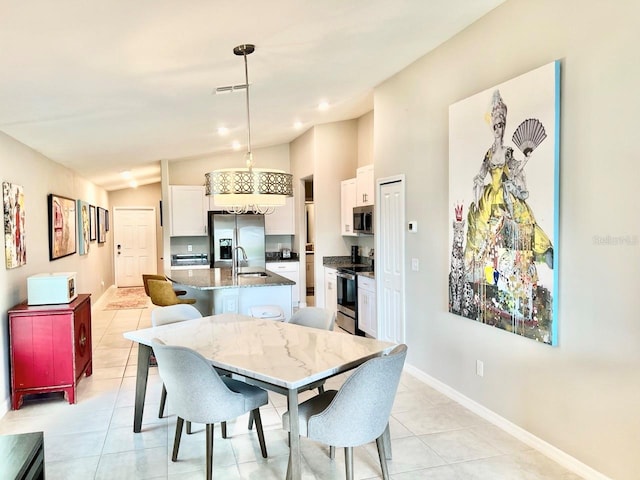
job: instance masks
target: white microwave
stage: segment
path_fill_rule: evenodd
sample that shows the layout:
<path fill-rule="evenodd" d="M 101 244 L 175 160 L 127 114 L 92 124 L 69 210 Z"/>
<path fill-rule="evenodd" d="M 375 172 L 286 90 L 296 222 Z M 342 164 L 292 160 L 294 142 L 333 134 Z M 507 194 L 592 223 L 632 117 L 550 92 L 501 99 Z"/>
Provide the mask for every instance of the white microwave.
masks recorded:
<path fill-rule="evenodd" d="M 31 276 L 27 278 L 27 287 L 28 305 L 68 304 L 77 297 L 76 286 L 76 272 L 60 272 L 58 273 L 44 273 Z"/>

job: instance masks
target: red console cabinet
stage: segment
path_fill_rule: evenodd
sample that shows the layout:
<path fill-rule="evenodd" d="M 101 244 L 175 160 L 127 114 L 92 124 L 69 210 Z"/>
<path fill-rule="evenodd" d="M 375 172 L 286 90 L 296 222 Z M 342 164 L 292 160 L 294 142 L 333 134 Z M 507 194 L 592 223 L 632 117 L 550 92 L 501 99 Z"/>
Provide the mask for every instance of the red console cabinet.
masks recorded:
<path fill-rule="evenodd" d="M 69 403 L 75 403 L 77 382 L 84 372 L 88 377 L 92 372 L 91 305 L 89 294 L 81 294 L 70 304 L 30 306 L 25 303 L 20 304 L 9 310 L 10 350 L 12 393 L 12 407 L 15 411 L 21 406 L 24 395 L 50 392 L 63 391 Z"/>

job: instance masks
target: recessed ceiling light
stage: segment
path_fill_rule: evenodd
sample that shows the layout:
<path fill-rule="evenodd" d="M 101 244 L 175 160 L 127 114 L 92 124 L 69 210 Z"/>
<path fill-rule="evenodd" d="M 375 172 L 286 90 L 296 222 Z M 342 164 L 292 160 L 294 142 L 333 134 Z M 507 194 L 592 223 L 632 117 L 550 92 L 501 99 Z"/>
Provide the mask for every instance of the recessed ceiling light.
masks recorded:
<path fill-rule="evenodd" d="M 219 127 L 217 130 L 218 135 L 220 136 L 224 136 L 228 135 L 229 131 L 229 129 L 225 127 Z"/>
<path fill-rule="evenodd" d="M 137 188 L 138 184 L 137 181 L 133 180 L 129 182 L 129 186 L 132 188 Z"/>
<path fill-rule="evenodd" d="M 132 178 L 132 174 L 131 171 L 127 170 L 126 171 L 122 171 L 120 174 L 124 179 L 128 179 Z"/>
<path fill-rule="evenodd" d="M 322 111 L 324 111 L 329 109 L 329 103 L 326 101 L 321 101 L 318 106 L 318 109 Z"/>
<path fill-rule="evenodd" d="M 293 126 L 294 128 L 294 129 L 298 130 L 302 128 L 303 127 L 303 123 L 300 121 L 296 121 Z"/>
<path fill-rule="evenodd" d="M 232 148 L 235 150 L 239 150 L 241 147 L 241 143 L 238 141 L 236 140 L 232 142 Z"/>

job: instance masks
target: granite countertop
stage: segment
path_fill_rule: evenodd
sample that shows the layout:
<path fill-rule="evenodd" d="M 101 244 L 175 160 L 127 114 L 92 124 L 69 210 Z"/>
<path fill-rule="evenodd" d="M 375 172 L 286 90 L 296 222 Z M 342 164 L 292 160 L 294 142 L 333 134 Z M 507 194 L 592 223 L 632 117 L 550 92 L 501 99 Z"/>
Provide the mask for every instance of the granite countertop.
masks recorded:
<path fill-rule="evenodd" d="M 375 279 L 375 273 L 373 272 L 358 272 L 357 275 L 360 276 L 361 276 L 376 280 Z"/>
<path fill-rule="evenodd" d="M 257 267 L 244 267 L 239 269 L 239 275 L 233 278 L 231 268 L 220 268 L 185 270 L 171 270 L 167 277 L 173 282 L 197 289 L 204 290 L 210 290 L 226 288 L 262 287 L 295 285 L 295 282 L 263 268 Z M 265 273 L 267 276 L 257 276 L 261 273 Z"/>

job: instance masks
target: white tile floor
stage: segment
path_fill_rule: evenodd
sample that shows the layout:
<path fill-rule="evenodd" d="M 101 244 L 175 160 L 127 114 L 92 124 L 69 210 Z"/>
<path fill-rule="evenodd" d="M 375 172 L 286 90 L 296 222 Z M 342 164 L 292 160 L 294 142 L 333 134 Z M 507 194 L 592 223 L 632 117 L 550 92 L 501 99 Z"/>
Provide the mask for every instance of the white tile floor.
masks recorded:
<path fill-rule="evenodd" d="M 70 405 L 58 394 L 28 398 L 20 410 L 8 412 L 0 421 L 0 434 L 45 431 L 46 479 L 119 479 L 204 479 L 204 426 L 194 425 L 194 435 L 183 435 L 178 463 L 170 460 L 175 421 L 169 405 L 168 416 L 157 418 L 161 384 L 155 368 L 151 369 L 142 432 L 134 435 L 132 427 L 137 348 L 121 336 L 122 332 L 150 326 L 150 307 L 145 309 L 93 311 L 93 376 L 81 378 L 76 405 Z M 411 376 L 404 373 L 390 420 L 394 459 L 389 463 L 392 480 L 448 480 L 551 479 L 574 480 L 580 478 Z M 231 438 L 223 440 L 217 426 L 214 444 L 214 479 L 284 479 L 288 452 L 285 434 L 281 428 L 281 415 L 286 409 L 286 398 L 270 392 L 270 404 L 261 409 L 269 457 L 262 460 L 255 431 L 247 431 L 247 416 L 229 424 Z M 337 451 L 335 462 L 330 460 L 325 447 L 303 438 L 303 479 L 344 479 L 343 452 Z M 355 449 L 355 478 L 360 479 L 381 478 L 375 443 Z M 339 388 L 342 380 L 338 377 L 328 382 L 328 388 Z"/>

